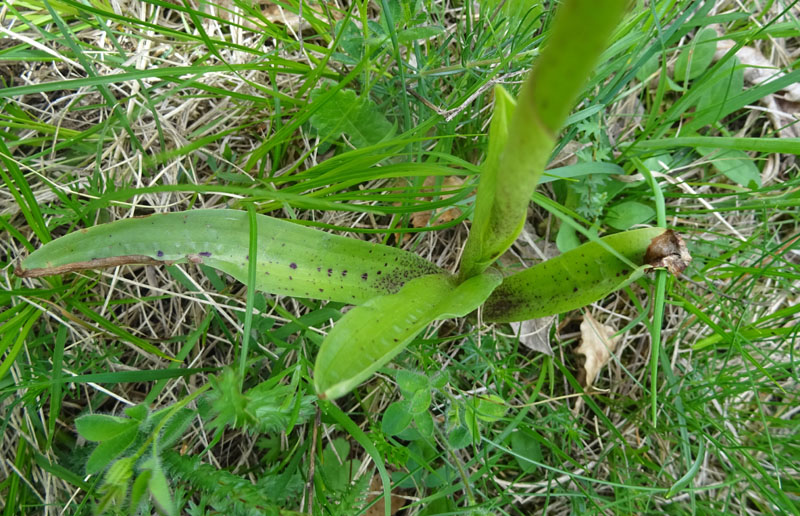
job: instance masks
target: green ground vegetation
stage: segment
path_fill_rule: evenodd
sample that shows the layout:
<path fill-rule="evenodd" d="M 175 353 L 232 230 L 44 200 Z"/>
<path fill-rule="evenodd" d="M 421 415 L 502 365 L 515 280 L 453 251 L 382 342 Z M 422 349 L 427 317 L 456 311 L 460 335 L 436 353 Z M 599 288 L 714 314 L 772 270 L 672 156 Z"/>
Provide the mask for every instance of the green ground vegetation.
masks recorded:
<path fill-rule="evenodd" d="M 644 226 L 667 226 L 682 235 L 693 259 L 682 275 L 651 272 L 595 304 L 521 326 L 485 322 L 481 309 L 467 317 L 433 322 L 373 377 L 333 403 L 315 396 L 313 367 L 323 339 L 350 308 L 345 302 L 267 295 L 199 262 L 161 267 L 133 265 L 25 279 L 13 273 L 22 258 L 58 236 L 115 220 L 156 213 L 206 208 L 247 210 L 415 253 L 447 271 L 457 272 L 472 221 L 481 164 L 491 152 L 488 135 L 497 84 L 514 95 L 550 37 L 558 2 L 425 0 L 315 1 L 12 0 L 0 6 L 0 205 L 2 280 L 0 295 L 0 508 L 4 515 L 65 514 L 472 515 L 583 514 L 791 514 L 800 512 L 799 219 L 800 8 L 792 1 L 637 0 L 613 35 L 561 130 L 516 242 L 497 262 L 507 275 L 601 237 Z M 606 326 L 597 351 L 613 348 L 595 376 L 585 355 L 591 317 Z"/>

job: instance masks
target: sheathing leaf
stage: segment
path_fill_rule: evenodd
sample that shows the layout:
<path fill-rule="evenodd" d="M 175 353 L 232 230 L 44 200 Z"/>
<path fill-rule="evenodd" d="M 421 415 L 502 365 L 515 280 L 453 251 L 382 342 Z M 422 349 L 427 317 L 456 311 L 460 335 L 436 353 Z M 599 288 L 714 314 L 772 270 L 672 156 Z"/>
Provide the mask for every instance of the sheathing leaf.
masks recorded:
<path fill-rule="evenodd" d="M 513 243 L 523 226 L 530 197 L 546 165 L 556 141 L 556 137 L 595 63 L 628 5 L 628 0 L 575 0 L 561 3 L 551 35 L 522 88 L 513 115 L 507 113 L 511 104 L 496 90 L 495 113 L 490 131 L 490 152 L 482 169 L 473 224 L 463 255 L 461 277 L 468 278 L 483 271 Z M 493 139 L 504 144 L 496 159 L 492 153 Z M 507 130 L 501 131 L 497 126 L 508 117 Z"/>

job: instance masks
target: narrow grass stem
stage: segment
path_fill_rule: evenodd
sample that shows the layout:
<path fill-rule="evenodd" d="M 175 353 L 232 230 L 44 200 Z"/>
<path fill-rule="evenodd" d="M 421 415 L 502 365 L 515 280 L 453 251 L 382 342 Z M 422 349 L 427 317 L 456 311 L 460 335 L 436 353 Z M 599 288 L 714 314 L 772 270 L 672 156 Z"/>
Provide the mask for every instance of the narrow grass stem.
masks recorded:
<path fill-rule="evenodd" d="M 252 204 L 248 204 L 247 209 L 250 232 L 248 260 L 248 275 L 246 301 L 246 307 L 243 332 L 239 360 L 239 380 L 243 383 L 245 375 L 249 346 L 250 335 L 252 328 L 253 312 L 255 301 L 255 291 L 258 250 L 258 236 L 256 211 Z"/>

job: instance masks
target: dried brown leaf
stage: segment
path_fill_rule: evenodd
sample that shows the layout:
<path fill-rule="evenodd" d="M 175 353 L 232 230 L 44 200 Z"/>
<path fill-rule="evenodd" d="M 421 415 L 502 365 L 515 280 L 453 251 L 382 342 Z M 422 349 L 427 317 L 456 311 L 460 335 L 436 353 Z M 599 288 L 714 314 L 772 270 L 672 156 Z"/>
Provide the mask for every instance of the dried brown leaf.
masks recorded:
<path fill-rule="evenodd" d="M 282 24 L 286 26 L 295 33 L 300 33 L 312 28 L 311 24 L 298 14 L 285 10 L 281 6 L 269 1 L 260 1 L 262 8 L 262 12 L 265 18 L 270 21 L 277 24 Z M 319 17 L 325 17 L 321 7 L 322 6 L 305 3 L 302 6 L 303 10 L 313 11 Z"/>
<path fill-rule="evenodd" d="M 681 236 L 672 230 L 667 230 L 661 235 L 653 239 L 645 254 L 645 263 L 655 267 L 664 267 L 668 269 L 670 273 L 676 276 L 684 271 L 692 259 L 684 242 Z"/>
<path fill-rule="evenodd" d="M 367 499 L 368 503 L 372 502 L 375 498 L 379 498 L 376 503 L 364 512 L 365 516 L 385 516 L 385 507 L 380 478 L 377 474 L 371 479 L 370 492 L 373 493 L 381 493 L 379 494 L 370 494 Z M 390 515 L 396 515 L 404 505 L 404 500 L 402 497 L 392 494 L 391 499 Z"/>
<path fill-rule="evenodd" d="M 546 317 L 511 323 L 510 324 L 515 333 L 519 335 L 520 342 L 529 349 L 543 353 L 549 356 L 553 356 L 553 352 L 550 343 L 550 330 L 556 320 L 556 315 Z"/>
<path fill-rule="evenodd" d="M 429 225 L 433 216 L 433 211 L 430 210 L 414 213 L 411 218 L 411 225 L 416 228 L 425 227 Z M 436 223 L 446 223 L 458 218 L 461 214 L 460 208 L 451 208 L 436 216 Z M 443 178 L 441 191 L 452 190 L 460 188 L 464 180 L 457 176 L 447 176 Z M 424 181 L 423 185 L 425 188 L 421 191 L 428 192 L 432 192 L 436 179 L 434 176 L 429 176 Z M 442 195 L 441 198 L 446 199 L 453 195 Z"/>
<path fill-rule="evenodd" d="M 782 89 L 783 95 L 766 95 L 759 100 L 767 109 L 766 113 L 773 126 L 783 138 L 791 138 L 800 136 L 800 130 L 795 122 L 800 114 L 800 83 L 792 83 Z M 785 75 L 777 64 L 770 61 L 755 47 L 745 46 L 736 51 L 736 56 L 744 67 L 744 78 L 747 83 L 756 86 L 771 80 L 776 80 Z M 732 40 L 721 40 L 718 44 L 714 59 L 720 59 L 737 44 Z"/>
<path fill-rule="evenodd" d="M 585 356 L 583 368 L 578 374 L 578 381 L 585 388 L 591 387 L 599 372 L 608 362 L 621 339 L 621 335 L 614 337 L 615 330 L 611 327 L 598 322 L 587 312 L 580 327 L 581 333 L 581 345 L 575 350 L 575 354 L 581 354 Z"/>
<path fill-rule="evenodd" d="M 736 56 L 745 67 L 744 74 L 745 81 L 754 85 L 758 85 L 770 80 L 775 80 L 785 75 L 776 64 L 767 59 L 757 48 L 745 46 L 736 51 Z M 786 99 L 793 102 L 800 102 L 800 84 L 795 83 L 787 85 L 784 89 Z M 719 59 L 735 46 L 736 42 L 732 40 L 723 40 L 718 43 L 715 58 Z"/>

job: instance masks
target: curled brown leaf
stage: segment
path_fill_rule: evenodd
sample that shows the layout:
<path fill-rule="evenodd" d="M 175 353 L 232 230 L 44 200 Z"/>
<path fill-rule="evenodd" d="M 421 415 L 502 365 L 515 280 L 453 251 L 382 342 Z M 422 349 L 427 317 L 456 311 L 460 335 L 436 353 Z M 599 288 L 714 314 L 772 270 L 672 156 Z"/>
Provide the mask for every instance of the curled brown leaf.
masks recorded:
<path fill-rule="evenodd" d="M 656 268 L 667 268 L 672 274 L 677 276 L 684 271 L 692 259 L 684 242 L 680 235 L 672 230 L 667 230 L 661 235 L 653 239 L 646 252 L 644 260 L 646 264 Z"/>

